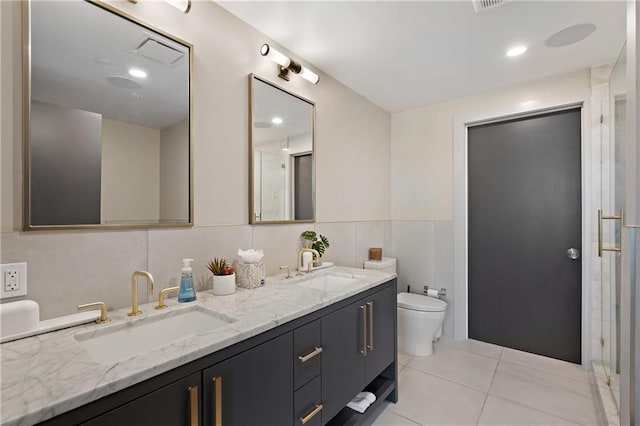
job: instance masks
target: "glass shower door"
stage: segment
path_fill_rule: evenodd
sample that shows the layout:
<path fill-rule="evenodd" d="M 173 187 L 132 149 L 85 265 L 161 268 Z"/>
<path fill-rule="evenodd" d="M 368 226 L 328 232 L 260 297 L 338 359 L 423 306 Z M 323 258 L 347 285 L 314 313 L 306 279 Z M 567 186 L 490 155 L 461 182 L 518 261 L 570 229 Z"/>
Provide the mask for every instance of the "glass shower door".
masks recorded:
<path fill-rule="evenodd" d="M 625 178 L 625 158 L 626 94 L 626 45 L 622 51 L 612 71 L 609 84 L 609 140 L 602 145 L 602 206 L 599 215 L 599 254 L 601 261 L 601 307 L 602 319 L 601 323 L 602 347 L 602 360 L 612 393 L 617 404 L 620 405 L 620 312 L 621 266 L 621 253 L 620 249 L 622 226 L 624 222 L 625 196 L 626 189 Z"/>

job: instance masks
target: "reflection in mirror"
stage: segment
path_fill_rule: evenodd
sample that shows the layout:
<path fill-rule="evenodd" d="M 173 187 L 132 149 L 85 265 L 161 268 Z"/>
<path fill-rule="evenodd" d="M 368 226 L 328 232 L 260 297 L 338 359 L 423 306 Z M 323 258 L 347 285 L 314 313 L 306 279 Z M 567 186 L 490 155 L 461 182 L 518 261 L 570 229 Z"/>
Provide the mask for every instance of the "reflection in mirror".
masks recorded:
<path fill-rule="evenodd" d="M 167 35 L 151 29 L 103 4 L 84 1 L 54 1 L 26 2 L 31 52 L 25 67 L 31 78 L 26 89 L 31 102 L 26 105 L 26 155 L 25 229 L 51 229 L 75 227 L 92 227 L 179 226 L 192 224 L 191 156 L 190 151 L 190 78 L 191 46 Z"/>
<path fill-rule="evenodd" d="M 250 78 L 251 105 L 250 144 L 251 159 L 250 172 L 250 223 L 278 223 L 295 221 L 312 222 L 315 216 L 314 206 L 315 202 L 314 191 L 315 178 L 314 171 L 314 103 L 286 91 L 252 74 Z"/>

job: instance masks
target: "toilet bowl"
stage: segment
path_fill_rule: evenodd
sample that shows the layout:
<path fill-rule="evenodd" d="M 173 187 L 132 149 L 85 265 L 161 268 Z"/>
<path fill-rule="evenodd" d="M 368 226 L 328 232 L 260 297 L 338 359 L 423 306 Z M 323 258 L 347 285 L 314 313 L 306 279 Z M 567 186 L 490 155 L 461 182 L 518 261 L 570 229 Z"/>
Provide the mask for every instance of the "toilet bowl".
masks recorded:
<path fill-rule="evenodd" d="M 446 311 L 447 305 L 445 301 L 432 297 L 424 295 L 409 293 L 399 293 L 397 297 L 398 347 L 400 352 L 408 355 L 419 356 L 430 356 L 433 352 L 433 342 L 440 338 L 442 334 L 442 327 Z"/>
<path fill-rule="evenodd" d="M 398 346 L 401 353 L 416 356 L 430 356 L 433 352 L 433 342 L 440 338 L 442 334 L 442 328 L 448 303 L 440 299 L 424 295 L 411 293 L 399 293 L 397 297 L 397 312 Z M 364 261 L 364 269 L 374 269 L 390 273 L 396 273 L 396 259 L 383 257 L 381 261 Z"/>

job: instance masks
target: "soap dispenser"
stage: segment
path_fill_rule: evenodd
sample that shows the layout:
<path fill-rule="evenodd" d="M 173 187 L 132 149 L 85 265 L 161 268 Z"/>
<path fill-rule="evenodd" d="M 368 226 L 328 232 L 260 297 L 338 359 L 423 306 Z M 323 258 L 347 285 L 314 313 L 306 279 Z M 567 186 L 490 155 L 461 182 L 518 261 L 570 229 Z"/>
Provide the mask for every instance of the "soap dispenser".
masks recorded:
<path fill-rule="evenodd" d="M 190 302 L 196 300 L 196 296 L 193 281 L 192 269 L 190 263 L 193 259 L 186 258 L 182 260 L 184 264 L 181 275 L 181 281 L 179 293 L 178 298 L 178 302 Z"/>

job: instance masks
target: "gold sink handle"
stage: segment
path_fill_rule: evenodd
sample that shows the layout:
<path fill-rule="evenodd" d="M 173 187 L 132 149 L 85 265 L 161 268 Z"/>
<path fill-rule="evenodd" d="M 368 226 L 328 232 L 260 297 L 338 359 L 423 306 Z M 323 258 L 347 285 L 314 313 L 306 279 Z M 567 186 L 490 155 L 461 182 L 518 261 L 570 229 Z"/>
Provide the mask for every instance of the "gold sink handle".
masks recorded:
<path fill-rule="evenodd" d="M 167 294 L 174 292 L 178 292 L 180 289 L 179 285 L 175 287 L 172 287 L 166 288 L 160 291 L 158 299 L 158 305 L 154 308 L 157 310 L 164 309 L 168 307 L 164 302 L 164 299 Z"/>
<path fill-rule="evenodd" d="M 110 320 L 107 315 L 107 305 L 103 302 L 94 302 L 92 303 L 78 305 L 77 309 L 82 311 L 96 309 L 100 309 L 100 317 L 96 321 L 96 323 L 101 324 L 111 321 Z"/>

